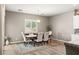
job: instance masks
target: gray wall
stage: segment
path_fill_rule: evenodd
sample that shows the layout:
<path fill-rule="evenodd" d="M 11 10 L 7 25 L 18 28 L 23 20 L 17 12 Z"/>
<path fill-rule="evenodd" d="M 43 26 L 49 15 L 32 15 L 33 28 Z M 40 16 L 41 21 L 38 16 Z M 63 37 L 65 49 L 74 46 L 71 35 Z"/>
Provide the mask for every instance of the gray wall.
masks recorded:
<path fill-rule="evenodd" d="M 6 24 L 5 28 L 6 26 L 5 30 L 6 29 L 5 33 L 6 31 L 6 36 L 10 36 L 12 39 L 12 41 L 22 40 L 21 32 L 25 31 L 24 30 L 24 20 L 27 19 L 34 19 L 39 20 L 37 19 L 41 20 L 40 24 L 39 25 L 39 29 L 38 27 L 39 30 L 37 31 L 41 32 L 45 32 L 46 30 L 46 28 L 48 24 L 51 25 L 52 30 L 54 35 L 54 38 L 66 40 L 70 40 L 71 39 L 71 35 L 73 32 L 73 11 L 69 12 L 68 12 L 54 16 L 47 18 L 49 17 L 37 16 L 28 14 L 13 12 L 7 11 L 6 14 Z"/>
<path fill-rule="evenodd" d="M 51 17 L 50 18 L 50 23 L 49 24 L 51 25 L 54 37 L 54 38 L 58 39 L 69 40 L 71 39 L 71 35 L 73 32 L 73 11 L 69 12 L 67 12 L 62 14 Z"/>
<path fill-rule="evenodd" d="M 46 28 L 48 24 L 48 18 L 47 17 L 39 16 L 32 15 L 28 14 L 20 13 L 7 11 L 6 14 L 6 19 L 5 17 L 6 21 L 5 20 L 6 25 L 5 28 L 6 26 L 5 30 L 6 28 L 5 32 L 7 37 L 8 36 L 12 38 L 12 41 L 16 41 L 20 40 L 18 41 L 22 40 L 21 32 L 25 31 L 24 30 L 24 23 L 25 19 L 31 19 L 40 20 L 38 31 L 41 32 L 45 32 L 46 30 Z"/>

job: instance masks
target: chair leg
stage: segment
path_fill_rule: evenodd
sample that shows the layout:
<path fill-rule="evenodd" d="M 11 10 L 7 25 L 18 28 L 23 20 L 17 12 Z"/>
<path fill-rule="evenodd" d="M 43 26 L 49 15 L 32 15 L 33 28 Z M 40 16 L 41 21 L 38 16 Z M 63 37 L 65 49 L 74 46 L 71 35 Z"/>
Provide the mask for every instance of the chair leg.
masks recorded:
<path fill-rule="evenodd" d="M 34 48 L 37 44 L 37 42 L 34 42 Z"/>
<path fill-rule="evenodd" d="M 42 43 L 44 46 L 44 41 Z"/>
<path fill-rule="evenodd" d="M 30 42 L 31 46 L 33 43 L 34 42 Z"/>
<path fill-rule="evenodd" d="M 27 44 L 25 41 L 24 44 L 25 48 Z"/>
<path fill-rule="evenodd" d="M 40 42 L 37 42 L 38 47 L 40 44 Z"/>
<path fill-rule="evenodd" d="M 39 47 L 39 45 L 43 45 L 43 42 L 34 42 L 34 48 L 37 44 Z"/>
<path fill-rule="evenodd" d="M 35 47 L 35 40 L 33 43 L 34 45 L 33 46 Z"/>
<path fill-rule="evenodd" d="M 41 45 L 43 45 L 43 42 L 41 42 Z"/>
<path fill-rule="evenodd" d="M 48 45 L 48 40 L 47 43 Z"/>
<path fill-rule="evenodd" d="M 34 42 L 34 46 L 35 48 L 35 44 Z"/>
<path fill-rule="evenodd" d="M 43 45 L 43 42 L 41 42 L 41 45 Z"/>
<path fill-rule="evenodd" d="M 45 42 L 43 42 L 44 44 L 45 46 Z"/>
<path fill-rule="evenodd" d="M 42 42 L 40 42 L 41 47 L 42 46 Z"/>
<path fill-rule="evenodd" d="M 44 41 L 44 45 L 47 44 L 49 43 L 46 41 Z"/>

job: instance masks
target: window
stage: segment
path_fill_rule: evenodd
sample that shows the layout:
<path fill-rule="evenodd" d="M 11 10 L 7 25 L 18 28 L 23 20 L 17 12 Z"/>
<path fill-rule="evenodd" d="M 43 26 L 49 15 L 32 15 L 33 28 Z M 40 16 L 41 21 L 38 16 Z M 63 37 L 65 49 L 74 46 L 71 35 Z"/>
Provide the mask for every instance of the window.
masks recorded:
<path fill-rule="evenodd" d="M 33 32 L 37 32 L 38 30 L 38 23 L 39 25 L 38 20 L 25 20 L 25 31 L 26 33 Z"/>

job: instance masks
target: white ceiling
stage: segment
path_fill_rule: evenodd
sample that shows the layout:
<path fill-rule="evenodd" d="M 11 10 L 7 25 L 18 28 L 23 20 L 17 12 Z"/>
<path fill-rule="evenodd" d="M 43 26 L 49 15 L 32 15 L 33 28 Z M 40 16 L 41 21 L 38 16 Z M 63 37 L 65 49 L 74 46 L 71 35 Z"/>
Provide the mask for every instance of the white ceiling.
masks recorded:
<path fill-rule="evenodd" d="M 67 12 L 74 9 L 76 6 L 77 5 L 67 4 L 6 4 L 6 10 L 11 11 L 19 12 L 31 14 L 45 16 L 51 16 L 56 15 L 62 13 Z M 22 9 L 24 11 L 18 11 L 18 9 Z"/>

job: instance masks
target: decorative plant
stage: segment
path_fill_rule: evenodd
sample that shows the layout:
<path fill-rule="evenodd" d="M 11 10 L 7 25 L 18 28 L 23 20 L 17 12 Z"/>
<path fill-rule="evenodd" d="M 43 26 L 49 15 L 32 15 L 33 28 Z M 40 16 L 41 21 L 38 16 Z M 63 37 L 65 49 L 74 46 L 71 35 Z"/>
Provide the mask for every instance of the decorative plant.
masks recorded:
<path fill-rule="evenodd" d="M 4 44 L 5 45 L 6 45 L 7 40 L 9 45 L 10 44 L 11 38 L 9 37 L 5 37 Z"/>
<path fill-rule="evenodd" d="M 47 31 L 51 31 L 52 30 L 50 25 L 47 26 Z"/>
<path fill-rule="evenodd" d="M 49 32 L 49 38 L 51 38 L 52 34 L 52 30 L 50 25 L 48 25 L 47 28 L 47 32 Z"/>

